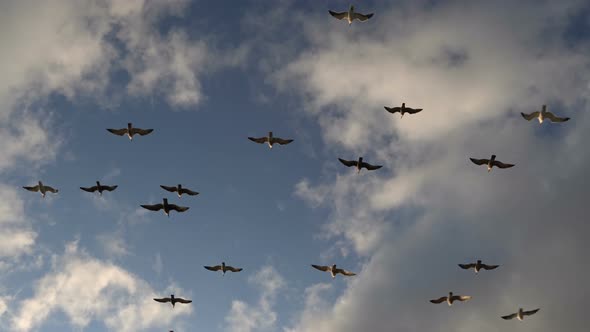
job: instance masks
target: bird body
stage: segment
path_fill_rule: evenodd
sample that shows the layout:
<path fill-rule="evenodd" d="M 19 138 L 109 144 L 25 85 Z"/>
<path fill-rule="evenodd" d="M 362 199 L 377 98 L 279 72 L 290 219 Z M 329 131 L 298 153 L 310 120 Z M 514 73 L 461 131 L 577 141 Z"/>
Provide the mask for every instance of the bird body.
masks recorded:
<path fill-rule="evenodd" d="M 540 308 L 528 311 L 525 311 L 521 308 L 520 307 L 517 313 L 509 314 L 511 315 L 502 316 L 500 317 L 506 320 L 512 320 L 510 319 L 516 318 L 520 321 L 523 321 L 524 317 L 525 316 L 529 316 L 534 314 L 540 310 Z"/>
<path fill-rule="evenodd" d="M 192 303 L 192 300 L 187 300 L 182 298 L 176 297 L 172 294 L 169 298 L 154 298 L 154 302 L 155 301 L 162 303 L 166 303 L 170 302 L 174 308 L 176 303 L 180 303 L 185 304 Z"/>
<path fill-rule="evenodd" d="M 120 136 L 126 135 L 130 139 L 128 140 L 133 140 L 133 136 L 137 134 L 141 135 L 139 136 L 144 136 L 149 134 L 154 130 L 152 129 L 147 129 L 133 128 L 132 123 L 128 123 L 127 128 L 117 129 L 106 129 L 113 134 Z"/>
<path fill-rule="evenodd" d="M 440 303 L 445 302 L 450 306 L 452 305 L 454 301 L 462 301 L 460 302 L 466 301 L 471 299 L 471 296 L 465 296 L 453 295 L 453 292 L 449 292 L 449 296 L 444 296 L 437 299 L 430 300 L 431 303 L 439 304 Z"/>
<path fill-rule="evenodd" d="M 496 167 L 504 169 L 505 168 L 510 168 L 516 165 L 512 164 L 509 164 L 503 163 L 497 160 L 496 159 L 496 155 L 492 155 L 490 159 L 481 159 L 469 158 L 474 164 L 479 165 L 486 165 L 487 167 L 488 172 L 490 172 L 492 168 L 492 167 L 496 166 Z"/>
<path fill-rule="evenodd" d="M 182 194 L 186 194 L 192 196 L 198 195 L 199 193 L 186 188 L 183 188 L 181 184 L 176 185 L 178 186 L 170 186 L 160 185 L 160 187 L 167 191 L 172 192 L 176 192 L 179 198 L 181 198 Z"/>
<path fill-rule="evenodd" d="M 163 203 L 161 204 L 149 205 L 139 205 L 142 207 L 149 210 L 154 211 L 158 211 L 163 209 L 165 214 L 169 217 L 169 213 L 173 210 L 179 212 L 184 212 L 186 211 L 190 208 L 188 207 L 179 206 L 174 204 L 169 204 L 167 199 L 163 197 Z"/>
<path fill-rule="evenodd" d="M 242 268 L 236 268 L 225 264 L 223 261 L 221 265 L 211 266 L 204 266 L 205 269 L 212 271 L 219 271 L 221 270 L 224 276 L 227 271 L 234 272 L 239 272 L 243 270 Z"/>
<path fill-rule="evenodd" d="M 552 122 L 565 122 L 569 120 L 571 118 L 567 117 L 558 117 L 556 116 L 552 113 L 548 111 L 546 105 L 543 105 L 541 111 L 537 111 L 529 114 L 526 114 L 521 112 L 522 117 L 527 120 L 530 121 L 533 119 L 537 118 L 539 125 L 543 123 L 545 119 L 547 119 Z"/>
<path fill-rule="evenodd" d="M 474 269 L 475 273 L 480 273 L 478 272 L 482 269 L 487 270 L 492 270 L 500 266 L 498 265 L 489 265 L 483 264 L 481 260 L 477 260 L 476 263 L 461 264 L 457 264 L 463 269 Z"/>
<path fill-rule="evenodd" d="M 112 191 L 114 190 L 119 186 L 115 185 L 111 186 L 101 185 L 99 181 L 96 181 L 96 186 L 88 187 L 80 187 L 81 190 L 89 192 L 94 192 L 98 191 L 100 196 L 102 196 L 103 191 Z"/>
<path fill-rule="evenodd" d="M 347 271 L 343 269 L 337 268 L 336 263 L 331 266 L 324 266 L 316 265 L 312 264 L 311 266 L 318 270 L 326 272 L 330 272 L 330 273 L 333 279 L 337 274 L 341 274 L 345 276 L 355 276 L 356 274 L 352 272 Z"/>
<path fill-rule="evenodd" d="M 410 108 L 405 106 L 405 102 L 404 104 L 403 102 L 401 107 L 392 107 L 392 108 L 385 106 L 384 107 L 388 112 L 394 114 L 399 112 L 401 114 L 400 118 L 403 118 L 404 114 L 408 113 L 409 114 L 414 114 L 419 112 L 423 110 L 422 108 L 418 109 Z"/>
<path fill-rule="evenodd" d="M 345 165 L 345 166 L 352 167 L 354 166 L 357 170 L 357 174 L 360 173 L 360 172 L 362 168 L 366 168 L 368 170 L 376 170 L 382 167 L 383 166 L 380 166 L 372 165 L 366 162 L 364 162 L 362 157 L 359 157 L 358 161 L 354 161 L 354 160 L 351 161 L 339 158 L 338 159 L 341 163 Z"/>
<path fill-rule="evenodd" d="M 336 12 L 329 10 L 329 13 L 334 17 L 340 20 L 345 19 L 349 22 L 349 27 L 355 19 L 356 19 L 362 22 L 366 21 L 371 18 L 374 14 L 374 13 L 367 14 L 363 14 L 356 12 L 355 13 L 354 7 L 352 4 L 347 12 Z"/>
<path fill-rule="evenodd" d="M 283 139 L 278 137 L 274 137 L 272 131 L 270 131 L 266 137 L 254 138 L 256 137 L 248 137 L 248 139 L 254 142 L 261 144 L 267 143 L 270 149 L 271 147 L 271 150 L 274 144 L 285 145 L 290 143 L 294 140 L 292 139 Z"/>
<path fill-rule="evenodd" d="M 38 184 L 35 186 L 24 186 L 23 188 L 29 191 L 36 192 L 40 192 L 43 198 L 45 198 L 47 192 L 56 193 L 58 193 L 58 190 L 53 188 L 49 186 L 45 186 L 41 181 L 38 181 Z"/>

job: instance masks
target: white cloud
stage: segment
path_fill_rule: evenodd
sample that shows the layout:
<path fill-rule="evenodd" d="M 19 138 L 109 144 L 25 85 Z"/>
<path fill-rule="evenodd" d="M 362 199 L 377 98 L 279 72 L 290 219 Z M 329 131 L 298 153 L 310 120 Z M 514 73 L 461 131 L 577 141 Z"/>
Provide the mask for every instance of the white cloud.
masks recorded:
<path fill-rule="evenodd" d="M 122 229 L 121 229 L 113 233 L 108 233 L 97 235 L 98 242 L 102 245 L 103 249 L 108 256 L 113 257 L 120 257 L 125 256 L 130 254 L 129 248 L 127 243 L 124 237 L 124 233 Z"/>
<path fill-rule="evenodd" d="M 20 331 L 29 331 L 39 328 L 49 316 L 57 311 L 63 312 L 75 327 L 83 328 L 94 320 L 102 321 L 110 329 L 120 331 L 135 331 L 156 327 L 165 329 L 176 319 L 192 312 L 192 306 L 177 307 L 173 310 L 169 307 L 153 301 L 153 297 L 161 296 L 171 291 L 171 287 L 163 292 L 157 292 L 150 287 L 148 283 L 118 266 L 92 257 L 79 248 L 76 241 L 68 245 L 63 256 L 54 258 L 53 269 L 35 283 L 34 293 L 31 298 L 21 301 L 19 308 L 12 320 L 12 329 Z"/>
<path fill-rule="evenodd" d="M 236 332 L 246 332 L 264 330 L 271 330 L 274 326 L 277 319 L 277 315 L 273 308 L 277 293 L 281 289 L 285 286 L 285 279 L 271 266 L 265 266 L 254 275 L 250 277 L 248 281 L 261 289 L 261 294 L 258 303 L 254 306 L 238 300 L 232 301 L 231 310 L 224 319 L 228 324 L 227 331 Z"/>
<path fill-rule="evenodd" d="M 164 268 L 162 259 L 160 253 L 157 253 L 155 257 L 154 262 L 152 267 L 154 271 L 155 271 L 157 275 L 161 275 L 161 272 L 162 274 Z"/>
<path fill-rule="evenodd" d="M 0 185 L 0 258 L 8 259 L 10 258 L 14 259 L 19 257 L 20 255 L 30 253 L 33 248 L 37 234 L 32 228 L 31 222 L 25 214 L 23 201 L 19 196 L 15 188 L 9 187 L 4 185 Z"/>

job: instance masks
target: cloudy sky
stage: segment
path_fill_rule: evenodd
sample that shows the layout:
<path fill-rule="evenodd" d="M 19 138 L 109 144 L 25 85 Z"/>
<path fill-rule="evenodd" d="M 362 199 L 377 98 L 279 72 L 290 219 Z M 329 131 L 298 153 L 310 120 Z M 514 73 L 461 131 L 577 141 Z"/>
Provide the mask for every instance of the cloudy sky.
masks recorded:
<path fill-rule="evenodd" d="M 346 11 L 350 1 L 243 0 L 239 1 L 60 0 L 49 3 L 25 0 L 0 2 L 0 331 L 155 331 L 300 332 L 587 331 L 588 265 L 590 225 L 588 221 L 590 116 L 590 4 L 583 0 L 549 1 L 364 1 L 355 5 L 360 12 L 376 12 L 369 22 L 349 24 L 331 18 L 326 10 Z M 526 122 L 518 113 L 538 111 L 544 103 L 556 114 L 573 118 L 565 124 Z M 138 205 L 158 203 L 164 197 L 191 210 L 168 217 L 141 209 Z M 122 128 L 129 122 L 155 132 L 132 141 L 109 134 L 104 128 Z M 486 158 L 493 154 L 517 167 L 489 172 L 470 163 L 467 157 Z M 337 162 L 337 158 L 356 159 L 360 156 L 384 168 L 358 175 Z M 270 132 L 296 142 L 270 150 L 245 139 Z M 357 277 L 333 279 L 308 264 L 335 264 L 358 273 Z M 450 292 L 474 296 L 473 300 L 450 307 L 427 302 Z M 400 119 L 382 108 L 403 103 L 425 109 L 422 113 Z M 476 275 L 456 265 L 479 259 L 502 267 Z M 44 199 L 20 187 L 40 181 L 61 191 Z M 200 196 L 179 198 L 158 188 L 179 183 L 200 192 Z M 120 187 L 101 197 L 77 189 L 99 181 Z M 172 294 L 194 300 L 192 304 L 172 308 L 151 299 Z M 224 276 L 202 269 L 224 261 L 245 271 Z M 521 308 L 542 310 L 523 322 L 499 319 Z"/>

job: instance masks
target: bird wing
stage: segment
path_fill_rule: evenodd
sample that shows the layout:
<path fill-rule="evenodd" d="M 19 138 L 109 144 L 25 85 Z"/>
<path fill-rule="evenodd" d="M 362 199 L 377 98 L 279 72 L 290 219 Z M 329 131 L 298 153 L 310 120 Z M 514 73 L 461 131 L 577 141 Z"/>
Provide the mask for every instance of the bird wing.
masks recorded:
<path fill-rule="evenodd" d="M 340 20 L 344 19 L 347 15 L 347 12 L 340 12 L 340 13 L 329 10 L 330 15 Z"/>
<path fill-rule="evenodd" d="M 248 139 L 252 141 L 257 143 L 262 144 L 266 143 L 268 140 L 268 138 L 266 137 L 255 138 L 253 137 L 248 137 Z"/>
<path fill-rule="evenodd" d="M 175 192 L 177 191 L 177 187 L 173 187 L 169 186 L 160 185 L 161 188 L 170 192 Z"/>
<path fill-rule="evenodd" d="M 293 139 L 286 139 L 278 138 L 274 138 L 273 141 L 281 145 L 285 145 L 290 143 L 293 142 Z"/>
<path fill-rule="evenodd" d="M 214 266 L 204 266 L 205 269 L 212 271 L 218 271 L 222 269 L 222 266 L 218 265 Z"/>
<path fill-rule="evenodd" d="M 153 133 L 153 129 L 148 129 L 132 128 L 131 131 L 130 135 L 138 134 L 142 136 L 150 134 L 152 131 Z"/>
<path fill-rule="evenodd" d="M 431 304 L 432 303 L 438 304 L 446 301 L 447 299 L 447 297 L 445 296 L 443 297 L 441 297 L 437 299 L 430 300 Z"/>
<path fill-rule="evenodd" d="M 451 299 L 453 300 L 466 301 L 471 299 L 471 296 L 453 296 Z"/>
<path fill-rule="evenodd" d="M 493 165 L 499 168 L 506 169 L 504 168 L 509 168 L 514 166 L 516 165 L 512 164 L 503 163 L 499 161 L 495 161 L 494 160 Z"/>
<path fill-rule="evenodd" d="M 154 298 L 153 300 L 158 302 L 163 303 L 171 302 L 171 299 L 169 298 Z"/>
<path fill-rule="evenodd" d="M 471 263 L 469 264 L 457 264 L 463 269 L 470 269 L 475 267 L 475 264 Z"/>
<path fill-rule="evenodd" d="M 490 265 L 482 264 L 481 267 L 486 270 L 491 270 L 495 269 L 500 266 L 498 265 Z"/>
<path fill-rule="evenodd" d="M 97 186 L 93 186 L 91 187 L 80 187 L 81 190 L 88 192 L 95 192 L 98 188 Z"/>
<path fill-rule="evenodd" d="M 53 193 L 57 193 L 58 191 L 59 190 L 49 186 L 44 186 L 44 189 L 49 192 Z"/>
<path fill-rule="evenodd" d="M 191 303 L 192 303 L 192 300 L 189 300 L 181 298 L 175 297 L 175 302 L 182 303 L 186 303 L 184 304 Z"/>
<path fill-rule="evenodd" d="M 416 109 L 410 108 L 406 108 L 406 112 L 412 114 L 418 113 L 422 111 L 424 109 Z"/>
<path fill-rule="evenodd" d="M 386 106 L 384 106 L 385 110 L 389 111 L 388 112 L 393 114 L 401 111 L 401 108 L 399 107 L 395 107 L 391 108 Z"/>
<path fill-rule="evenodd" d="M 517 313 L 513 313 L 513 314 L 502 316 L 501 317 L 501 318 L 506 320 L 510 320 L 516 317 L 517 317 L 518 314 Z"/>
<path fill-rule="evenodd" d="M 336 274 L 339 273 L 345 276 L 354 276 L 357 274 L 349 271 L 347 271 L 343 269 L 335 269 L 337 270 L 333 272 Z"/>
<path fill-rule="evenodd" d="M 522 117 L 527 120 L 529 121 L 533 119 L 538 117 L 539 115 L 539 111 L 531 113 L 530 114 L 526 114 L 521 112 Z"/>
<path fill-rule="evenodd" d="M 533 310 L 527 311 L 523 311 L 523 315 L 525 315 L 529 316 L 534 314 L 540 310 L 540 308 L 538 308 Z"/>
<path fill-rule="evenodd" d="M 318 270 L 326 272 L 327 271 L 329 271 L 329 267 L 327 266 L 321 266 L 312 264 L 311 266 Z"/>
<path fill-rule="evenodd" d="M 363 162 L 361 166 L 362 167 L 366 168 L 368 170 L 376 170 L 378 169 L 383 167 L 381 165 L 377 166 L 378 165 L 372 165 L 368 163 L 364 162 Z"/>
<path fill-rule="evenodd" d="M 554 115 L 554 114 L 550 112 L 546 112 L 545 115 L 545 117 L 549 118 L 552 122 L 564 122 L 569 120 L 571 118 L 567 117 L 558 117 Z"/>
<path fill-rule="evenodd" d="M 37 186 L 23 186 L 24 189 L 35 192 L 39 191 L 39 185 L 35 185 Z"/>
<path fill-rule="evenodd" d="M 199 193 L 200 192 L 196 192 L 189 189 L 183 188 L 182 188 L 180 192 L 182 194 L 187 194 L 191 196 L 198 195 Z"/>
<path fill-rule="evenodd" d="M 119 185 L 114 185 L 112 186 L 103 186 L 103 190 L 111 191 L 115 190 L 118 186 Z"/>
<path fill-rule="evenodd" d="M 230 266 L 226 265 L 226 269 L 232 272 L 239 272 L 243 270 L 242 268 L 237 268 Z"/>
<path fill-rule="evenodd" d="M 169 208 L 178 212 L 184 212 L 188 210 L 189 208 L 190 207 L 177 206 L 179 205 L 172 204 L 168 204 Z"/>
<path fill-rule="evenodd" d="M 469 158 L 474 164 L 479 165 L 483 165 L 488 163 L 490 161 L 487 159 L 481 159 Z"/>
<path fill-rule="evenodd" d="M 162 209 L 163 208 L 163 204 L 156 204 L 154 205 L 139 205 L 142 207 L 149 210 L 154 211 L 158 211 Z"/>
<path fill-rule="evenodd" d="M 120 129 L 107 129 L 107 131 L 111 132 L 111 133 L 116 135 L 121 136 L 125 135 L 127 132 L 127 128 L 124 128 Z"/>
<path fill-rule="evenodd" d="M 366 14 L 354 13 L 353 15 L 353 19 L 358 19 L 360 21 L 365 21 L 371 18 L 374 14 L 375 13 Z"/>
<path fill-rule="evenodd" d="M 339 161 L 346 166 L 350 167 L 352 166 L 356 166 L 358 162 L 356 161 L 350 161 L 339 158 L 338 159 Z"/>

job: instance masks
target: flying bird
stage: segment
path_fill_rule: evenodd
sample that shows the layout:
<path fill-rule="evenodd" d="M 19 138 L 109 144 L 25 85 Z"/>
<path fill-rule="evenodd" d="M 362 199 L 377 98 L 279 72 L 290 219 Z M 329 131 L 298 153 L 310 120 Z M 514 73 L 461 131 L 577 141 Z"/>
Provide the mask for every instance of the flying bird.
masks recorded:
<path fill-rule="evenodd" d="M 114 190 L 118 187 L 117 185 L 109 186 L 105 185 L 101 185 L 99 181 L 96 181 L 96 186 L 88 187 L 80 187 L 81 190 L 88 192 L 94 192 L 98 191 L 100 196 L 101 194 L 102 196 L 103 191 L 109 191 L 109 192 Z"/>
<path fill-rule="evenodd" d="M 284 139 L 277 137 L 273 137 L 273 133 L 272 131 L 268 133 L 268 136 L 264 137 L 256 138 L 252 137 L 248 137 L 248 139 L 254 142 L 261 144 L 267 143 L 270 149 L 271 148 L 272 148 L 274 143 L 281 145 L 285 145 L 290 143 L 293 142 L 293 139 Z"/>
<path fill-rule="evenodd" d="M 133 140 L 133 136 L 137 134 L 141 135 L 139 136 L 144 136 L 149 134 L 154 131 L 152 130 L 154 129 L 146 129 L 134 128 L 132 127 L 132 123 L 128 123 L 127 128 L 117 129 L 106 129 L 113 134 L 120 136 L 127 135 L 127 137 L 131 140 Z"/>
<path fill-rule="evenodd" d="M 465 296 L 453 295 L 453 292 L 449 292 L 448 296 L 441 297 L 437 299 L 430 300 L 431 303 L 439 304 L 445 302 L 445 300 L 450 307 L 454 301 L 466 301 L 471 299 L 473 297 L 469 296 Z"/>
<path fill-rule="evenodd" d="M 163 209 L 165 214 L 169 216 L 170 211 L 175 210 L 173 211 L 182 212 L 188 211 L 189 207 L 184 207 L 173 204 L 169 204 L 167 199 L 163 197 L 163 204 L 147 205 L 139 205 L 142 207 L 149 210 L 154 211 L 158 211 L 162 209 Z"/>
<path fill-rule="evenodd" d="M 355 276 L 356 274 L 352 272 L 347 271 L 343 269 L 337 268 L 335 264 L 331 266 L 324 266 L 316 265 L 312 264 L 311 266 L 318 270 L 326 272 L 330 272 L 330 273 L 333 279 L 337 274 L 341 274 L 345 276 Z"/>
<path fill-rule="evenodd" d="M 183 188 L 181 184 L 179 184 L 175 187 L 171 186 L 160 185 L 160 187 L 167 191 L 172 192 L 176 192 L 179 198 L 181 198 L 182 194 L 186 194 L 192 196 L 198 195 L 199 193 L 186 188 Z"/>
<path fill-rule="evenodd" d="M 352 4 L 347 12 L 335 12 L 329 9 L 329 13 L 334 17 L 340 20 L 345 19 L 349 22 L 349 27 L 355 19 L 356 19 L 362 22 L 366 21 L 371 18 L 374 14 L 374 13 L 367 14 L 363 14 L 356 12 L 355 13 L 354 7 Z"/>
<path fill-rule="evenodd" d="M 24 189 L 34 192 L 40 192 L 43 198 L 45 197 L 47 192 L 56 193 L 58 193 L 58 190 L 53 188 L 49 186 L 45 186 L 41 181 L 38 181 L 38 184 L 34 186 L 23 186 Z"/>
<path fill-rule="evenodd" d="M 357 170 L 357 173 L 360 173 L 361 169 L 365 168 L 370 171 L 372 170 L 376 170 L 382 167 L 383 166 L 377 166 L 364 162 L 362 157 L 359 157 L 358 161 L 351 161 L 338 158 L 339 161 L 346 166 L 350 167 L 354 166 Z"/>
<path fill-rule="evenodd" d="M 223 261 L 221 265 L 211 266 L 204 266 L 204 268 L 210 271 L 219 271 L 221 270 L 223 275 L 224 275 L 226 271 L 235 272 L 239 272 L 243 270 L 242 268 L 235 268 L 231 266 L 225 264 Z"/>
<path fill-rule="evenodd" d="M 477 262 L 475 263 L 461 264 L 457 264 L 463 269 L 474 269 L 475 273 L 477 273 L 482 269 L 487 270 L 491 270 L 495 269 L 500 266 L 498 265 L 489 265 L 483 264 L 481 260 L 477 260 Z"/>
<path fill-rule="evenodd" d="M 507 164 L 496 160 L 496 155 L 492 155 L 490 159 L 481 159 L 469 158 L 474 164 L 479 165 L 487 165 L 487 169 L 489 173 L 493 167 L 495 166 L 502 169 L 509 168 L 515 166 L 514 164 Z"/>
<path fill-rule="evenodd" d="M 526 114 L 521 112 L 522 117 L 527 120 L 530 121 L 533 119 L 537 118 L 540 125 L 541 125 L 546 118 L 552 122 L 565 122 L 569 120 L 571 118 L 567 117 L 558 117 L 556 116 L 552 113 L 546 110 L 546 105 L 544 105 L 543 104 L 541 112 L 537 111 L 529 114 Z"/>
<path fill-rule="evenodd" d="M 500 316 L 505 320 L 510 320 L 514 318 L 516 318 L 521 321 L 523 321 L 524 317 L 525 316 L 529 316 L 534 314 L 540 310 L 540 308 L 528 311 L 523 311 L 522 307 L 521 309 L 520 307 L 518 311 L 519 312 L 504 316 Z"/>
<path fill-rule="evenodd" d="M 172 295 L 168 298 L 154 298 L 154 302 L 155 301 L 162 303 L 166 303 L 170 302 L 174 308 L 176 303 L 180 303 L 185 304 L 192 303 L 192 300 L 187 300 L 182 298 L 176 297 L 173 295 Z"/>
<path fill-rule="evenodd" d="M 405 113 L 411 114 L 414 114 L 419 112 L 423 110 L 422 108 L 417 109 L 411 108 L 405 106 L 405 102 L 404 104 L 403 102 L 401 107 L 394 107 L 392 108 L 385 106 L 384 107 L 388 112 L 394 114 L 399 112 L 401 115 L 400 119 L 401 117 L 402 119 Z"/>

